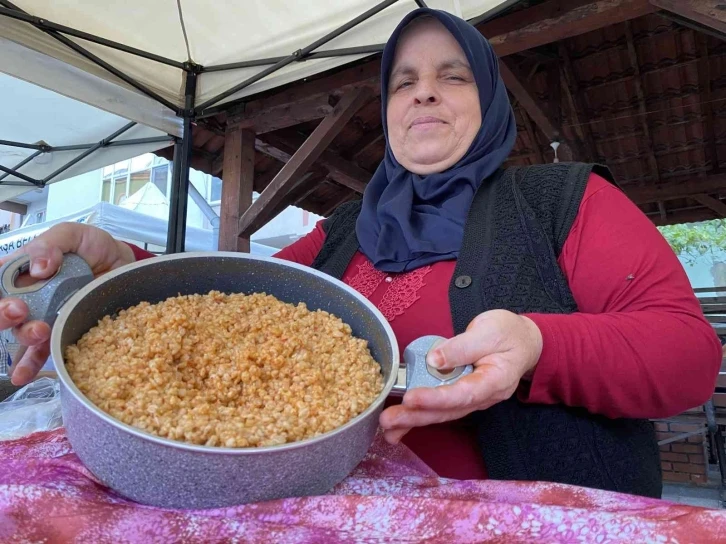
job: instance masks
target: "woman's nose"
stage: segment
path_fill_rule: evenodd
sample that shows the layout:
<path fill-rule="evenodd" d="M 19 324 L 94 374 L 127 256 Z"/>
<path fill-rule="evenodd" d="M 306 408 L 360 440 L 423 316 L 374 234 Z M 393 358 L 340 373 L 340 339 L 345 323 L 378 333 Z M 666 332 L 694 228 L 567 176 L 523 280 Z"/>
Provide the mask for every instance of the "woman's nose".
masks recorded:
<path fill-rule="evenodd" d="M 434 104 L 439 102 L 440 98 L 439 93 L 436 87 L 435 83 L 427 81 L 422 79 L 418 82 L 414 96 L 416 103 L 421 104 Z"/>

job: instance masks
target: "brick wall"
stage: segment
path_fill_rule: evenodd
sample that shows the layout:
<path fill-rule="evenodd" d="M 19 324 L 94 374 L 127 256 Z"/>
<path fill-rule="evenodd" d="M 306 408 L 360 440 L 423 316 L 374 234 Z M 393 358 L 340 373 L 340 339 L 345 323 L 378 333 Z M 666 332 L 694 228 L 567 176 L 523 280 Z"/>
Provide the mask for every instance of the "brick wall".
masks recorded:
<path fill-rule="evenodd" d="M 705 435 L 696 435 L 684 440 L 661 446 L 661 459 L 664 482 L 703 484 L 707 483 L 707 470 L 705 440 Z M 676 436 L 680 433 L 693 431 L 704 427 L 698 424 L 668 423 L 658 422 L 656 428 L 658 441 Z"/>

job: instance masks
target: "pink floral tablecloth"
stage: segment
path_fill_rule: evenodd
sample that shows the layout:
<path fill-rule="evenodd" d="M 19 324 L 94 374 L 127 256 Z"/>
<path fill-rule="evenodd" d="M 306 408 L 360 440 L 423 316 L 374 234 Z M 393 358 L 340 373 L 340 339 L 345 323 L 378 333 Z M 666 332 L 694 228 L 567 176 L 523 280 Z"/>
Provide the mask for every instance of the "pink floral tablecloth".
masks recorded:
<path fill-rule="evenodd" d="M 726 513 L 664 502 L 559 485 L 481 481 L 458 481 L 439 478 L 405 447 L 390 447 L 379 438 L 357 470 L 327 496 L 292 499 L 214 510 L 168 510 L 138 505 L 118 496 L 97 481 L 75 456 L 61 428 L 0 444 L 0 543 L 63 542 L 102 544 L 106 543 L 245 542 L 287 543 L 330 542 L 428 542 L 455 543 L 474 542 L 639 543 L 692 542 L 703 543 L 726 542 Z"/>

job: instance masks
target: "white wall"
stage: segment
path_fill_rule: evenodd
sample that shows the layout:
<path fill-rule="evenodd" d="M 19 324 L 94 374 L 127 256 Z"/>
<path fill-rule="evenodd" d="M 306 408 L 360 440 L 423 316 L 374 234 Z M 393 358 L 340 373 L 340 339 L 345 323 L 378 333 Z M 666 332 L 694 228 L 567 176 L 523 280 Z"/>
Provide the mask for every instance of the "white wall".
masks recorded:
<path fill-rule="evenodd" d="M 40 200 L 34 201 L 28 203 L 28 207 L 26 215 L 26 219 L 29 215 L 32 219 L 36 213 L 47 209 L 47 201 L 44 199 Z"/>
<path fill-rule="evenodd" d="M 101 201 L 101 181 L 102 173 L 99 169 L 82 175 L 55 183 L 48 186 L 49 189 L 47 203 L 46 220 L 54 220 L 77 212 L 94 205 Z"/>
<path fill-rule="evenodd" d="M 22 219 L 21 215 L 4 210 L 0 210 L 0 226 L 9 225 L 9 231 L 19 227 L 21 223 Z"/>

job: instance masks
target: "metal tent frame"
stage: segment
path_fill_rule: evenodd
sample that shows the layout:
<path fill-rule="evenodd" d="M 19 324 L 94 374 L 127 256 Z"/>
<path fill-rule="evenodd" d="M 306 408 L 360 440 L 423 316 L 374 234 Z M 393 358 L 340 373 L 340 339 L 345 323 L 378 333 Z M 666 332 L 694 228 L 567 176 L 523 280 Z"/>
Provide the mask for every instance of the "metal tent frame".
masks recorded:
<path fill-rule="evenodd" d="M 384 44 L 328 50 L 321 52 L 314 51 L 400 0 L 385 0 L 309 45 L 286 56 L 203 67 L 190 61 L 183 63 L 91 34 L 29 14 L 8 0 L 0 0 L 0 15 L 27 23 L 50 36 L 172 111 L 183 120 L 182 138 L 172 136 L 119 141 L 113 141 L 137 123 L 131 122 L 96 144 L 56 147 L 0 140 L 0 145 L 34 149 L 34 153 L 12 168 L 1 166 L 0 184 L 34 187 L 43 187 L 61 173 L 102 147 L 166 141 L 174 142 L 171 198 L 166 253 L 174 253 L 184 251 L 187 203 L 189 192 L 189 172 L 192 155 L 192 133 L 194 120 L 217 114 L 232 104 L 214 105 L 292 63 L 315 58 L 325 58 L 380 53 Z M 184 74 L 184 106 L 180 108 L 70 39 L 68 35 L 182 70 Z M 197 79 L 205 73 L 239 69 L 259 66 L 268 66 L 258 73 L 201 104 L 195 104 Z M 18 171 L 42 153 L 85 149 L 83 153 L 41 180 L 34 179 Z M 493 10 L 477 18 L 476 23 L 492 17 L 517 2 L 512 0 L 502 3 Z M 14 176 L 24 182 L 4 181 L 8 176 Z M 414 0 L 418 7 L 427 7 L 424 0 Z"/>

